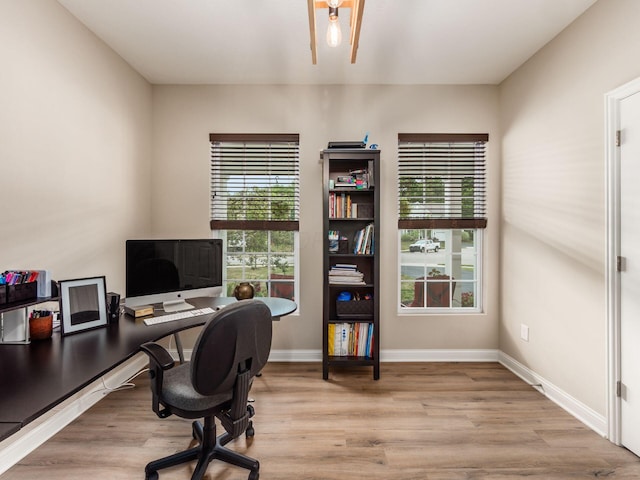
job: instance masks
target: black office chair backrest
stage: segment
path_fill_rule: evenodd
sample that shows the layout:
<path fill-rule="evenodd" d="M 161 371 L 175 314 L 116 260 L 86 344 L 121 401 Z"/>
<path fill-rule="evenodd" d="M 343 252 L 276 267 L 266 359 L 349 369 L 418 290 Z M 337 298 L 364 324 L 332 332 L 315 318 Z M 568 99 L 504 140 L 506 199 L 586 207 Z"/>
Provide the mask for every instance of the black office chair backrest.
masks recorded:
<path fill-rule="evenodd" d="M 215 314 L 201 332 L 195 344 L 191 359 L 191 381 L 196 391 L 203 395 L 212 395 L 232 390 L 238 373 L 249 369 L 252 377 L 259 373 L 266 364 L 270 352 L 272 336 L 272 318 L 269 308 L 260 300 L 243 300 L 234 304 L 228 305 Z"/>

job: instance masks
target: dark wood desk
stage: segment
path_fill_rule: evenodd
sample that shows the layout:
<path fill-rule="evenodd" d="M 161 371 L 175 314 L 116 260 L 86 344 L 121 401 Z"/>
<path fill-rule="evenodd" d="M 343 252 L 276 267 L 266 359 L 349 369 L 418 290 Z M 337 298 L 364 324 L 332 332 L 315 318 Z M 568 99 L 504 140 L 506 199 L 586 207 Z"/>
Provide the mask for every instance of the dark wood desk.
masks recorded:
<path fill-rule="evenodd" d="M 146 327 L 142 319 L 135 319 L 128 315 L 122 315 L 118 322 L 100 328 L 62 337 L 58 331 L 54 332 L 51 339 L 33 342 L 26 345 L 0 345 L 0 440 L 2 440 L 138 353 L 142 344 L 151 341 L 155 341 L 179 331 L 203 325 L 214 314 L 209 314 Z M 297 307 L 293 301 L 276 298 L 259 298 L 268 305 L 275 320 L 294 311 Z M 188 300 L 197 308 L 214 307 L 235 302 L 235 298 L 220 297 L 192 299 Z"/>
<path fill-rule="evenodd" d="M 19 423 L 0 423 L 0 440 L 6 438 L 15 433 L 21 428 L 21 424 Z"/>

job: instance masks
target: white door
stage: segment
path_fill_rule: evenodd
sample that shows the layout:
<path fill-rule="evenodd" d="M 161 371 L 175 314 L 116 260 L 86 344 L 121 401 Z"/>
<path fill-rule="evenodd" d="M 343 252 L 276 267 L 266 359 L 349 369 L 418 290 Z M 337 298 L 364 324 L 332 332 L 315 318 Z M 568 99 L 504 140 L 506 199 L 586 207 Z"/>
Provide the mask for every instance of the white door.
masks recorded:
<path fill-rule="evenodd" d="M 621 413 L 620 434 L 621 444 L 640 456 L 640 92 L 620 100 L 620 118 L 621 134 L 620 157 L 620 255 L 625 259 L 620 277 L 620 335 Z"/>

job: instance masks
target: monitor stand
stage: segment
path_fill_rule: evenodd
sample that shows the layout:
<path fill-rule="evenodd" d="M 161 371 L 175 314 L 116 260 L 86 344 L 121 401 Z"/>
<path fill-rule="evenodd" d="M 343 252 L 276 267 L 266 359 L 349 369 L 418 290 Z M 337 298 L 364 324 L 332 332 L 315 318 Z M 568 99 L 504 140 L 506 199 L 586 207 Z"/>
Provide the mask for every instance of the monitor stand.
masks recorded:
<path fill-rule="evenodd" d="M 175 312 L 192 309 L 196 307 L 181 299 L 177 300 L 167 301 L 163 302 L 163 308 L 166 313 L 170 313 Z"/>

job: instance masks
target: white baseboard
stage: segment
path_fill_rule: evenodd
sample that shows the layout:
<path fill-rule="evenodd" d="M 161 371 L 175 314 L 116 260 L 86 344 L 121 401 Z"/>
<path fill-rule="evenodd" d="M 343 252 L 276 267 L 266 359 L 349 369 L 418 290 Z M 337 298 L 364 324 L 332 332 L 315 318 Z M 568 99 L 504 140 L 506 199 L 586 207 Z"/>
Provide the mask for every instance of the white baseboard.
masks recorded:
<path fill-rule="evenodd" d="M 111 391 L 124 383 L 148 365 L 147 357 L 142 354 L 138 354 L 126 362 L 94 382 L 24 427 L 10 437 L 0 443 L 0 475 L 37 448 L 100 400 Z"/>
<path fill-rule="evenodd" d="M 395 350 L 381 350 L 381 362 L 497 362 L 499 354 L 497 350 L 488 349 L 476 350 L 450 349 L 452 350 L 438 349 L 425 349 L 421 350 L 415 349 L 399 349 Z"/>
<path fill-rule="evenodd" d="M 607 439 L 607 421 L 605 416 L 599 414 L 590 408 L 531 370 L 503 352 L 500 352 L 498 361 L 507 368 L 526 382 L 531 385 L 552 401 L 597 433 Z"/>
<path fill-rule="evenodd" d="M 269 360 L 275 362 L 322 362 L 322 354 L 321 350 L 313 350 L 309 349 L 305 350 L 276 350 L 272 349 L 270 353 Z"/>
<path fill-rule="evenodd" d="M 490 349 L 484 350 L 465 350 L 461 349 L 447 350 L 426 349 L 422 350 L 414 349 L 412 350 L 402 349 L 396 350 L 385 350 L 381 351 L 381 362 L 486 362 L 495 362 L 499 361 L 499 351 Z M 269 361 L 276 362 L 322 362 L 322 354 L 321 350 L 276 350 L 272 349 L 269 357 Z M 186 360 L 190 359 L 192 351 L 184 348 L 183 352 Z M 178 356 L 176 349 L 169 349 L 171 354 L 176 360 Z"/>
<path fill-rule="evenodd" d="M 276 362 L 322 362 L 322 357 L 321 350 L 276 350 L 272 349 L 269 356 L 269 361 Z M 191 358 L 192 350 L 190 349 L 183 349 L 183 352 L 185 360 L 189 360 Z M 172 347 L 169 351 L 173 358 L 177 360 L 178 356 L 177 350 Z"/>
<path fill-rule="evenodd" d="M 147 356 L 139 354 L 111 372 L 54 408 L 7 439 L 0 443 L 0 475 L 70 423 L 106 395 L 110 390 L 124 383 L 147 365 Z M 511 357 L 497 350 L 446 350 L 414 349 L 410 350 L 381 350 L 381 362 L 498 362 L 538 390 L 548 398 L 596 432 L 606 438 L 607 426 L 606 418 L 594 411 Z M 268 360 L 282 362 L 322 362 L 321 350 L 272 350 Z M 185 359 L 191 358 L 191 350 L 184 349 Z M 171 350 L 172 355 L 177 359 L 177 351 Z"/>

